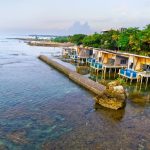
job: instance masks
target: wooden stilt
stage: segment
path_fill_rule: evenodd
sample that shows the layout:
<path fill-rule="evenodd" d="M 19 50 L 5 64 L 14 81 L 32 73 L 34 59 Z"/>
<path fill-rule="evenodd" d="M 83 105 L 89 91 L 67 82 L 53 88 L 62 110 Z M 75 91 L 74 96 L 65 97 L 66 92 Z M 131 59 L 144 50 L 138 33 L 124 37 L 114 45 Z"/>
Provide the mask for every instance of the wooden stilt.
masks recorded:
<path fill-rule="evenodd" d="M 131 84 L 133 79 L 131 77 L 130 82 L 130 86 Z"/>
<path fill-rule="evenodd" d="M 116 76 L 116 68 L 115 68 L 114 79 Z"/>
<path fill-rule="evenodd" d="M 141 86 L 143 81 L 143 76 L 141 76 Z"/>
<path fill-rule="evenodd" d="M 137 83 L 139 83 L 140 76 L 138 76 L 137 79 Z"/>
<path fill-rule="evenodd" d="M 103 80 L 104 76 L 104 70 L 102 68 L 102 77 L 101 77 Z"/>
<path fill-rule="evenodd" d="M 109 70 L 109 80 L 110 78 L 111 67 Z"/>
<path fill-rule="evenodd" d="M 104 69 L 104 79 L 106 79 L 106 66 Z"/>
<path fill-rule="evenodd" d="M 148 76 L 146 79 L 146 83 L 145 90 L 147 89 L 148 81 Z"/>
<path fill-rule="evenodd" d="M 119 70 L 119 79 L 120 77 L 120 68 Z"/>

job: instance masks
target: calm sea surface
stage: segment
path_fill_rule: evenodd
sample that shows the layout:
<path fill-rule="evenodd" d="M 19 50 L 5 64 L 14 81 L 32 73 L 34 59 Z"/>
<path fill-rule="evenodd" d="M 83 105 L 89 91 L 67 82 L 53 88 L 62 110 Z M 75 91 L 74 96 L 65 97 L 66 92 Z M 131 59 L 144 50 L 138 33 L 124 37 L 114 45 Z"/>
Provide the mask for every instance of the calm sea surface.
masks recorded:
<path fill-rule="evenodd" d="M 117 111 L 106 109 L 99 106 L 95 105 L 92 94 L 72 82 L 62 74 L 51 68 L 36 58 L 40 54 L 44 54 L 51 56 L 60 54 L 61 50 L 60 48 L 31 47 L 20 41 L 16 40 L 11 40 L 0 38 L 0 149 L 19 150 L 100 150 L 150 150 L 150 106 L 148 102 L 141 105 L 128 100 L 127 99 L 127 104 L 125 109 Z M 150 93 L 148 89 L 145 93 L 146 95 Z"/>

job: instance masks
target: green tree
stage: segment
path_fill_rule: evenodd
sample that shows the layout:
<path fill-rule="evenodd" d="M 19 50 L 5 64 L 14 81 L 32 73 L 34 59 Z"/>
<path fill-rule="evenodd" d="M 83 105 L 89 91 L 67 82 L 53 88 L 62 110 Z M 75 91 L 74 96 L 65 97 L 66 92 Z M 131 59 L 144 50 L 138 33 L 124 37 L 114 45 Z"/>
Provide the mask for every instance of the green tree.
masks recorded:
<path fill-rule="evenodd" d="M 119 31 L 116 30 L 112 30 L 112 29 L 102 34 L 101 42 L 101 46 L 102 48 L 111 49 L 113 50 L 117 49 L 117 44 L 118 38 L 114 37 L 119 35 Z"/>
<path fill-rule="evenodd" d="M 137 52 L 141 51 L 141 44 L 142 34 L 141 30 L 140 30 L 137 28 L 133 28 L 130 30 L 132 30 L 129 36 L 129 43 L 131 51 L 136 51 L 134 52 L 138 51 Z"/>
<path fill-rule="evenodd" d="M 76 44 L 77 45 L 81 45 L 82 44 L 82 40 L 88 35 L 80 34 L 76 34 L 74 35 L 69 37 L 69 41 L 72 43 Z"/>
<path fill-rule="evenodd" d="M 139 35 L 140 30 L 137 28 L 129 28 L 125 30 L 126 31 L 121 32 L 119 36 L 118 40 L 117 44 L 118 42 L 118 48 L 119 46 L 121 50 L 126 50 L 124 51 L 128 50 L 126 51 L 135 50 L 137 48 L 139 50 L 140 50 L 140 46 L 138 42 L 140 41 L 139 36 L 140 38 L 140 33 Z"/>
<path fill-rule="evenodd" d="M 118 50 L 128 51 L 132 52 L 145 54 L 145 53 L 150 55 L 150 25 L 148 25 L 142 30 L 141 30 L 138 28 L 129 28 L 123 31 L 113 30 L 112 29 L 106 32 L 100 34 L 96 33 L 92 35 L 77 34 L 69 37 L 68 38 L 69 41 L 78 45 L 82 44 L 85 46 L 93 47 L 97 48 L 101 47 L 102 48 L 114 50 L 120 49 Z"/>
<path fill-rule="evenodd" d="M 64 43 L 69 41 L 68 37 L 64 36 L 59 36 L 61 37 L 57 37 L 50 40 L 53 42 L 55 42 Z"/>
<path fill-rule="evenodd" d="M 142 30 L 142 40 L 141 38 L 142 44 L 142 49 L 148 52 L 149 54 L 150 52 L 150 24 L 146 26 L 144 30 Z"/>
<path fill-rule="evenodd" d="M 83 45 L 91 47 L 99 48 L 101 45 L 101 34 L 95 33 L 95 34 L 87 36 L 83 39 Z"/>

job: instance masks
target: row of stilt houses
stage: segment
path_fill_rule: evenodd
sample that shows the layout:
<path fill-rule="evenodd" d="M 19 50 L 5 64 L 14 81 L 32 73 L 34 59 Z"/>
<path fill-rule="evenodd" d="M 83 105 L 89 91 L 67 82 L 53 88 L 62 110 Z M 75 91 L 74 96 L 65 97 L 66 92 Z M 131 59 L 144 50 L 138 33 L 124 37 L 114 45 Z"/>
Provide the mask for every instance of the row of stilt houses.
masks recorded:
<path fill-rule="evenodd" d="M 143 82 L 143 78 L 147 85 L 150 77 L 150 57 L 143 56 L 134 54 L 118 52 L 116 51 L 102 49 L 98 49 L 86 47 L 73 47 L 69 48 L 64 48 L 62 52 L 62 54 L 63 58 L 67 59 L 71 59 L 71 61 L 77 63 L 81 64 L 85 64 L 89 66 L 90 67 L 90 71 L 93 72 L 94 71 L 98 76 L 99 72 L 103 72 L 102 73 L 104 80 L 107 74 L 110 76 L 110 74 L 112 71 L 115 76 L 115 74 L 119 74 L 119 76 L 124 78 L 126 79 L 130 79 L 130 83 L 131 82 L 134 80 L 136 80 L 136 82 Z"/>

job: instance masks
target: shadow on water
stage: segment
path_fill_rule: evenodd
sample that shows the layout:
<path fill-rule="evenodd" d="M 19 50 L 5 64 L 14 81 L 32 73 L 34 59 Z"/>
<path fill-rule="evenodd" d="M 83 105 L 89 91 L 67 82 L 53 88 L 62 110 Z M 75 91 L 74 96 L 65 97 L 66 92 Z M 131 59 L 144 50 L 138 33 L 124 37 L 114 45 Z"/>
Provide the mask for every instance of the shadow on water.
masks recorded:
<path fill-rule="evenodd" d="M 134 83 L 130 85 L 127 84 L 125 88 L 126 88 L 126 90 L 127 96 L 129 100 L 131 103 L 136 105 L 137 106 L 141 106 L 141 107 L 145 106 L 149 106 L 150 104 L 150 91 L 149 93 L 150 89 L 150 86 L 148 86 L 145 88 L 146 85 L 142 84 L 144 85 L 136 84 L 138 83 Z"/>
<path fill-rule="evenodd" d="M 120 122 L 123 118 L 125 114 L 125 109 L 114 110 L 107 108 L 104 107 L 97 104 L 95 104 L 94 107 L 95 111 L 104 117 L 110 120 L 111 121 Z"/>

